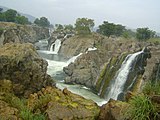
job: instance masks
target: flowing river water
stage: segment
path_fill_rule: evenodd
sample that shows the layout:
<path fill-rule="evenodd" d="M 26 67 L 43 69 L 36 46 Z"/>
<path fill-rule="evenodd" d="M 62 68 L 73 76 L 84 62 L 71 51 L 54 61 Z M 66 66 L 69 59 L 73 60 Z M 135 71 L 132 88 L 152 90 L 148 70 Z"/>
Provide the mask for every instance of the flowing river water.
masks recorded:
<path fill-rule="evenodd" d="M 47 73 L 52 76 L 55 81 L 56 81 L 56 85 L 59 89 L 64 90 L 62 89 L 66 88 L 71 91 L 71 92 L 79 95 L 84 97 L 84 98 L 93 100 L 95 102 L 100 106 L 101 106 L 106 103 L 107 103 L 107 101 L 101 98 L 97 95 L 93 93 L 90 89 L 82 85 L 72 85 L 66 84 L 64 83 L 65 73 L 63 71 L 63 67 L 68 66 L 70 63 L 75 61 L 82 53 L 69 59 L 66 59 L 58 54 L 57 45 L 59 49 L 61 47 L 59 47 L 61 43 L 59 40 L 52 44 L 56 45 L 57 46 L 53 48 L 53 45 L 51 45 L 51 49 L 49 50 L 37 50 L 40 56 L 44 58 L 48 63 L 48 66 Z M 52 48 L 53 50 L 53 51 L 51 50 Z"/>
<path fill-rule="evenodd" d="M 116 100 L 118 99 L 118 94 L 119 96 L 122 92 L 123 94 L 124 85 L 126 82 L 129 74 L 133 67 L 136 60 L 139 55 L 143 53 L 143 51 L 138 52 L 133 54 L 128 55 L 122 64 L 120 69 L 117 71 L 116 75 L 113 80 L 111 80 L 110 84 L 106 92 L 107 97 L 106 95 L 105 99 L 100 98 L 99 96 L 95 94 L 88 88 L 82 85 L 75 85 L 65 84 L 64 81 L 65 77 L 65 73 L 63 71 L 63 67 L 65 67 L 69 65 L 70 63 L 75 61 L 78 57 L 82 55 L 82 53 L 69 59 L 65 59 L 64 57 L 59 55 L 58 52 L 60 48 L 61 44 L 61 41 L 58 39 L 51 45 L 50 50 L 38 50 L 39 55 L 45 59 L 48 63 L 48 67 L 47 72 L 56 82 L 56 86 L 60 89 L 62 89 L 66 88 L 71 91 L 71 92 L 82 96 L 87 99 L 90 99 L 97 103 L 100 107 L 101 106 L 106 103 L 111 98 L 112 98 Z M 88 51 L 97 50 L 97 48 L 88 48 Z M 40 45 L 41 44 L 44 42 L 40 41 Z"/>

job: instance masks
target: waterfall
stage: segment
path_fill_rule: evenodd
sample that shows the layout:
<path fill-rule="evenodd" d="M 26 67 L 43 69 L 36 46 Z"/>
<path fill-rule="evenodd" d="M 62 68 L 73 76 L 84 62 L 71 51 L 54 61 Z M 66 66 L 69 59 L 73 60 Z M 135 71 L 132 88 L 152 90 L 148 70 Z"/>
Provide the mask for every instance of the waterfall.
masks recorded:
<path fill-rule="evenodd" d="M 107 100 L 109 100 L 111 98 L 117 100 L 119 94 L 123 93 L 125 82 L 126 84 L 127 79 L 129 74 L 132 69 L 133 66 L 134 68 L 134 63 L 138 56 L 144 52 L 142 51 L 132 54 L 128 55 L 125 59 L 121 66 L 121 67 L 114 78 L 115 79 L 111 81 L 113 81 L 110 85 L 107 91 Z"/>
<path fill-rule="evenodd" d="M 55 52 L 55 54 L 57 54 L 61 46 L 61 40 L 57 39 L 54 43 L 51 44 L 50 50 L 51 52 Z"/>
<path fill-rule="evenodd" d="M 73 62 L 81 55 L 83 54 L 81 53 L 76 56 L 74 56 L 67 61 L 67 65 L 68 65 L 72 62 Z"/>

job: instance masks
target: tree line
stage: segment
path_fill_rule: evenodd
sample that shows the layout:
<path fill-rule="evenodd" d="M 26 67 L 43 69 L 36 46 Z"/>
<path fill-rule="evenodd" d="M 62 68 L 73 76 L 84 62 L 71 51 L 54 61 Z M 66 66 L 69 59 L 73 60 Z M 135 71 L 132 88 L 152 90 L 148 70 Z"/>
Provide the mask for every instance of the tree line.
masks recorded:
<path fill-rule="evenodd" d="M 138 39 L 140 41 L 145 41 L 151 38 L 157 37 L 156 36 L 156 32 L 152 30 L 151 31 L 148 27 L 142 28 L 138 28 L 137 27 L 136 32 L 135 32 L 129 29 L 126 29 L 126 27 L 120 24 L 111 23 L 107 21 L 104 21 L 103 24 L 99 25 L 97 31 L 95 32 L 97 32 L 104 35 L 108 37 L 113 36 L 117 37 L 121 36 L 125 38 L 129 38 L 134 37 Z M 75 29 L 77 32 L 77 34 L 82 35 L 91 34 L 92 28 L 93 28 L 95 24 L 94 25 L 94 21 L 93 19 L 83 18 L 78 18 L 76 21 L 75 25 Z"/>
<path fill-rule="evenodd" d="M 0 21 L 7 22 L 13 22 L 19 24 L 24 24 L 22 25 L 29 24 L 35 24 L 42 27 L 48 27 L 50 26 L 50 22 L 49 21 L 46 17 L 36 18 L 34 22 L 35 23 L 31 23 L 28 19 L 27 17 L 20 15 L 17 11 L 12 9 L 9 9 L 6 11 L 4 13 L 2 8 L 0 8 Z"/>
<path fill-rule="evenodd" d="M 135 37 L 139 40 L 144 41 L 151 38 L 155 37 L 156 33 L 155 31 L 151 30 L 150 29 L 146 27 L 147 28 L 138 28 L 137 27 L 136 32 L 131 31 L 133 30 L 127 29 L 126 28 L 126 27 L 120 24 L 111 23 L 107 21 L 104 21 L 103 24 L 99 25 L 97 31 L 95 32 L 97 32 L 104 35 L 108 37 L 114 36 L 116 37 L 123 36 L 124 38 L 128 38 Z M 34 24 L 43 27 L 48 27 L 52 26 L 47 18 L 45 17 L 36 18 L 34 22 L 35 23 L 31 23 L 25 16 L 21 16 L 16 10 L 10 9 L 4 12 L 2 8 L 0 8 L 0 21 L 9 22 L 14 22 L 18 24 Z M 93 30 L 93 28 L 95 24 L 93 19 L 83 18 L 77 18 L 76 22 L 74 26 L 72 25 L 66 25 L 56 24 L 55 27 L 56 31 L 66 30 L 70 31 L 74 31 L 79 35 L 90 35 Z"/>
<path fill-rule="evenodd" d="M 120 24 L 111 23 L 107 21 L 104 21 L 103 24 L 99 25 L 97 30 L 95 31 L 97 32 L 108 37 L 120 37 L 120 36 L 128 39 L 132 38 L 136 38 L 140 41 L 145 41 L 151 38 L 157 37 L 156 36 L 156 32 L 146 27 L 144 28 L 137 28 L 136 31 L 134 31 L 130 29 L 126 29 L 126 27 Z M 73 25 L 66 25 L 56 24 L 55 27 L 55 31 L 62 31 L 64 30 L 75 31 L 77 35 L 85 36 L 91 34 L 93 30 L 95 24 L 93 19 L 83 18 L 77 18 L 75 23 L 73 27 Z"/>

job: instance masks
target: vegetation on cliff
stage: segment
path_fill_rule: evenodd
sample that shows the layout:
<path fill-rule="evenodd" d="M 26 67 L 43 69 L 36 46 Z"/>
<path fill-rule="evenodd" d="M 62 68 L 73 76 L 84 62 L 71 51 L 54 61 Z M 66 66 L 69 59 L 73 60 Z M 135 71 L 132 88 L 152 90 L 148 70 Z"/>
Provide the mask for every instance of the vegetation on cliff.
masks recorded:
<path fill-rule="evenodd" d="M 76 21 L 75 25 L 75 29 L 76 29 L 78 35 L 86 35 L 91 34 L 91 30 L 94 26 L 94 20 L 86 18 L 78 18 Z"/>
<path fill-rule="evenodd" d="M 36 18 L 37 19 L 33 22 L 37 25 L 43 27 L 49 27 L 50 25 L 50 23 L 46 17 L 41 17 L 40 19 Z"/>
<path fill-rule="evenodd" d="M 18 24 L 29 24 L 31 23 L 27 20 L 29 19 L 24 16 L 20 16 L 22 15 L 18 14 L 16 10 L 10 9 L 5 12 L 1 12 L 0 10 L 0 21 L 7 22 L 14 22 Z"/>
<path fill-rule="evenodd" d="M 138 119 L 145 120 L 156 120 L 160 119 L 160 89 L 160 84 L 159 80 L 157 83 L 151 83 L 149 80 L 145 86 L 143 90 L 143 93 L 141 93 L 137 95 L 132 97 L 129 101 L 130 106 L 128 110 L 127 111 L 128 114 L 126 115 L 130 116 L 130 119 L 135 120 L 140 120 Z"/>

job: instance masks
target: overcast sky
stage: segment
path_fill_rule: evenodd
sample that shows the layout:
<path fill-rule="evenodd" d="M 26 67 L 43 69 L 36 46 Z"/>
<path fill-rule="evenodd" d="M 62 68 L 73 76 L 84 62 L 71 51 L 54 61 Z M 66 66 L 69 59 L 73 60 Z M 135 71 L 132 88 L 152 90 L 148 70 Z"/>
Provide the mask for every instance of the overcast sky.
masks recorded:
<path fill-rule="evenodd" d="M 0 0 L 0 5 L 14 9 L 23 13 L 26 13 L 36 17 L 39 17 L 44 16 L 48 18 L 52 24 L 74 24 L 76 19 L 76 18 L 83 17 L 91 18 L 95 20 L 96 26 L 103 23 L 103 21 L 107 21 L 117 23 L 119 23 L 125 26 L 127 26 L 134 29 L 140 27 L 148 27 L 153 30 L 160 32 L 160 0 Z"/>

